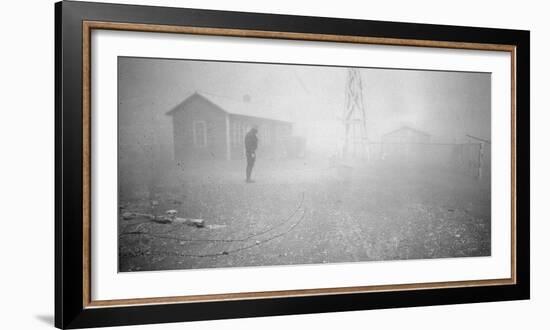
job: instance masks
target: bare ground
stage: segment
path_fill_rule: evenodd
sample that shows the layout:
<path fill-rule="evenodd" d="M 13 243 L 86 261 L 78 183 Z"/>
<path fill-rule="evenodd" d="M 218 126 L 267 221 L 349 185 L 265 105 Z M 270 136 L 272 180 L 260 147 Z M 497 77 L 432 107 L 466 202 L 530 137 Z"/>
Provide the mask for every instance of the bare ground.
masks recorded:
<path fill-rule="evenodd" d="M 150 222 L 145 219 L 119 220 L 119 271 L 134 271 L 222 267 L 235 267 L 435 258 L 490 256 L 490 193 L 488 183 L 480 183 L 468 177 L 433 168 L 417 167 L 400 167 L 383 164 L 332 166 L 325 160 L 263 161 L 259 158 L 255 170 L 256 183 L 246 184 L 243 179 L 244 165 L 242 161 L 183 164 L 164 173 L 153 188 L 135 185 L 120 195 L 121 214 L 126 211 L 156 212 L 160 214 L 169 209 L 176 209 L 180 217 L 201 218 L 207 223 L 203 229 L 180 224 L 159 224 Z M 159 201 L 159 205 L 151 209 L 152 199 Z"/>

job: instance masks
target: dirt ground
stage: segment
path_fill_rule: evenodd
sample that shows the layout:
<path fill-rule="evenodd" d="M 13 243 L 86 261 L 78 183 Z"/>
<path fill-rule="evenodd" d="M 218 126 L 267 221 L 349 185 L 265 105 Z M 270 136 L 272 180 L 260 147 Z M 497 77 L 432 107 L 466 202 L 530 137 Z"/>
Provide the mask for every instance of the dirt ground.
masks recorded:
<path fill-rule="evenodd" d="M 183 224 L 158 224 L 139 217 L 129 220 L 119 219 L 119 271 L 133 271 L 302 264 L 435 258 L 488 256 L 491 252 L 490 192 L 488 183 L 481 183 L 471 178 L 441 169 L 418 166 L 394 166 L 384 163 L 332 165 L 327 159 L 272 161 L 259 159 L 254 170 L 255 183 L 246 184 L 243 177 L 245 164 L 241 161 L 226 161 L 183 164 L 165 171 L 151 184 L 121 188 L 119 212 L 138 212 L 163 214 L 166 210 L 175 209 L 180 217 L 205 219 L 205 227 L 199 228 Z"/>

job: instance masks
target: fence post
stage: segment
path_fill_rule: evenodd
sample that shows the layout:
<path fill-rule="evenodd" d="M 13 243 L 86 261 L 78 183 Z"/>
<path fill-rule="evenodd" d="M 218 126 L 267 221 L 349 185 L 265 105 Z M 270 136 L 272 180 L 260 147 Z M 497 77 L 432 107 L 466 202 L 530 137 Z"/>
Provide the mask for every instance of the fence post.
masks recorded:
<path fill-rule="evenodd" d="M 482 177 L 483 159 L 483 155 L 484 149 L 483 151 L 484 144 L 482 141 L 480 144 L 479 142 L 478 163 L 478 179 L 479 181 Z"/>

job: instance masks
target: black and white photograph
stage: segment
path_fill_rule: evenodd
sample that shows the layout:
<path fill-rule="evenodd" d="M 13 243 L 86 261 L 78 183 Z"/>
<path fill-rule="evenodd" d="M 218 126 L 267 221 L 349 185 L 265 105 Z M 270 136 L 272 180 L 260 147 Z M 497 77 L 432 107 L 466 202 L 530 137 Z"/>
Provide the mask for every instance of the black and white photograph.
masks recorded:
<path fill-rule="evenodd" d="M 491 74 L 487 72 L 434 71 L 393 68 L 354 67 L 127 57 L 118 57 L 118 250 L 119 272 L 234 267 L 363 262 L 421 259 L 491 257 Z"/>

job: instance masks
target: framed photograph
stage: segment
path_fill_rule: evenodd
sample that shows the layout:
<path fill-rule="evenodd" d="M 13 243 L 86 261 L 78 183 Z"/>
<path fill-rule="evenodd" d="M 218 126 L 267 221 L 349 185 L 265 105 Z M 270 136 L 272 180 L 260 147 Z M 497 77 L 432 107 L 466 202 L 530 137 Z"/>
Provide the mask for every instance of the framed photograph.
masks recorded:
<path fill-rule="evenodd" d="M 529 299 L 529 31 L 511 30 L 109 4 L 62 1 L 56 4 L 56 327 L 71 328 L 122 325 L 510 300 Z"/>

